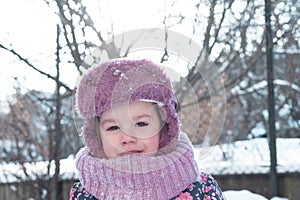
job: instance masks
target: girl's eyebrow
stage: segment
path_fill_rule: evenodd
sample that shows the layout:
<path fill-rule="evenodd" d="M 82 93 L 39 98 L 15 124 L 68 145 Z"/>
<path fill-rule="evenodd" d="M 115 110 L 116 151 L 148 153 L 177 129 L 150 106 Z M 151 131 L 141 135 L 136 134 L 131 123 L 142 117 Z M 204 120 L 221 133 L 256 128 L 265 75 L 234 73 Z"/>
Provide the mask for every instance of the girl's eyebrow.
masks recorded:
<path fill-rule="evenodd" d="M 139 120 L 143 118 L 149 118 L 150 121 L 152 117 L 152 116 L 148 114 L 141 114 L 143 115 L 138 115 L 133 117 L 132 120 L 135 121 Z M 100 120 L 100 125 L 102 126 L 106 124 L 107 123 L 117 123 L 114 119 L 110 119 L 110 118 L 108 119 Z"/>
<path fill-rule="evenodd" d="M 152 118 L 151 115 L 147 114 L 143 114 L 141 115 L 135 116 L 134 115 L 133 120 L 135 120 L 135 121 L 140 119 L 143 118 L 147 118 L 151 119 Z"/>
<path fill-rule="evenodd" d="M 102 125 L 102 126 L 107 123 L 115 123 L 117 122 L 113 119 L 106 119 L 102 121 L 100 119 L 100 125 Z"/>

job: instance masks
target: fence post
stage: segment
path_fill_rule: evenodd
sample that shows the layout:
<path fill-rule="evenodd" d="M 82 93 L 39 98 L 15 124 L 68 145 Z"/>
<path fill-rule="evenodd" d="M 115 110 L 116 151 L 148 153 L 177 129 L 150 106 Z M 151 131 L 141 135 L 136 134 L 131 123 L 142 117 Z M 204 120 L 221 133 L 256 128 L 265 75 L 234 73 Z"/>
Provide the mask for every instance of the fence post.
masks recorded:
<path fill-rule="evenodd" d="M 268 93 L 268 116 L 269 132 L 268 137 L 269 141 L 270 155 L 270 196 L 272 197 L 276 196 L 278 192 L 277 185 L 277 172 L 276 168 L 277 166 L 276 139 L 275 118 L 275 114 L 274 91 L 274 86 L 273 79 L 274 81 L 273 62 L 273 45 L 272 32 L 271 23 L 272 5 L 271 0 L 265 0 L 265 16 L 266 38 L 266 47 L 267 67 L 267 71 Z"/>

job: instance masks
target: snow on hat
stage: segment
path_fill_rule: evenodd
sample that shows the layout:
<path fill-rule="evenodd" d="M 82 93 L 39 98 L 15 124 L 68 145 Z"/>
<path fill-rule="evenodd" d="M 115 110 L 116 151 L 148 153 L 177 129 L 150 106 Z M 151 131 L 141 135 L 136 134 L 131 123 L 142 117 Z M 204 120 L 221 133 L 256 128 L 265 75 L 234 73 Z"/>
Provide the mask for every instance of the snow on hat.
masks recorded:
<path fill-rule="evenodd" d="M 128 103 L 139 100 L 154 102 L 159 103 L 160 112 L 162 120 L 166 123 L 161 131 L 160 148 L 164 147 L 172 142 L 176 141 L 179 133 L 179 125 L 176 110 L 177 102 L 172 91 L 172 86 L 170 81 L 160 67 L 149 60 L 143 59 L 138 60 L 122 59 L 115 59 L 93 67 L 82 76 L 77 89 L 77 106 L 79 113 L 84 120 L 83 130 L 82 134 L 84 143 L 92 155 L 98 157 L 103 157 L 104 155 L 100 138 L 96 131 L 97 127 L 96 120 L 96 116 L 100 117 L 101 113 L 116 105 Z"/>

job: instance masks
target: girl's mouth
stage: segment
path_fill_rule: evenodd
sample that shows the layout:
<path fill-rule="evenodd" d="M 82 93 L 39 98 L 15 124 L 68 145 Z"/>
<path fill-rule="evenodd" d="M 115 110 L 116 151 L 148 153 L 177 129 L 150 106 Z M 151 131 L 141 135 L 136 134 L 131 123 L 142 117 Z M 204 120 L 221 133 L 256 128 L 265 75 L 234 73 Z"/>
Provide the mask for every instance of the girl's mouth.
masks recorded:
<path fill-rule="evenodd" d="M 143 150 L 129 150 L 131 151 L 126 151 L 120 154 L 123 155 L 127 155 L 134 154 L 138 154 L 143 153 Z"/>

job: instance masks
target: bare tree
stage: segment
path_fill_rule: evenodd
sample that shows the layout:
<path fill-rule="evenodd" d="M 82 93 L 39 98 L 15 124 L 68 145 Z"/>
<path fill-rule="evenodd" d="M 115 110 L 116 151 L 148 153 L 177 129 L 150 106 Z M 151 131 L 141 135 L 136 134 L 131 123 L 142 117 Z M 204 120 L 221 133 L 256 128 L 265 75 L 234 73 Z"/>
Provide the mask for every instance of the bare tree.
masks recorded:
<path fill-rule="evenodd" d="M 62 192 L 62 187 L 60 177 L 60 160 L 77 151 L 82 146 L 74 124 L 72 114 L 72 90 L 60 80 L 60 51 L 61 47 L 59 42 L 60 30 L 58 25 L 57 32 L 56 69 L 56 75 L 53 76 L 49 73 L 41 71 L 27 60 L 12 49 L 8 50 L 13 54 L 17 56 L 30 67 L 55 81 L 56 89 L 53 94 L 44 94 L 43 92 L 29 91 L 24 95 L 20 94 L 20 85 L 16 89 L 16 93 L 14 102 L 9 102 L 10 106 L 10 111 L 7 115 L 3 117 L 3 126 L 1 126 L 1 134 L 1 140 L 5 145 L 1 147 L 4 153 L 3 158 L 8 162 L 14 162 L 22 169 L 19 173 L 15 174 L 15 181 L 17 185 L 21 182 L 27 182 L 18 193 L 18 198 L 23 199 L 33 198 L 36 199 L 63 199 Z M 34 167 L 30 164 L 32 162 L 43 162 L 42 167 L 38 164 Z"/>
<path fill-rule="evenodd" d="M 267 128 L 267 97 L 264 36 L 265 32 L 264 27 L 264 5 L 258 1 L 214 1 L 198 1 L 195 5 L 195 11 L 190 19 L 193 24 L 191 31 L 191 38 L 203 43 L 202 44 L 203 48 L 199 50 L 199 58 L 206 58 L 213 63 L 218 68 L 219 76 L 222 79 L 227 92 L 226 113 L 226 119 L 221 138 L 228 140 L 246 139 L 249 137 L 256 137 L 265 135 Z M 284 3 L 283 0 L 274 5 L 273 11 L 275 15 L 273 26 L 275 37 L 274 45 L 275 51 L 275 74 L 276 98 L 279 128 L 279 134 L 282 136 L 292 135 L 296 136 L 299 131 L 299 119 L 295 118 L 298 111 L 294 98 L 299 100 L 299 71 L 297 67 L 299 63 L 295 58 L 299 53 L 299 35 L 296 31 L 300 28 L 297 20 L 298 14 L 292 15 L 290 14 L 292 10 L 299 10 L 299 5 L 295 2 Z M 199 137 L 193 141 L 197 143 L 202 142 L 208 127 L 215 124 L 208 123 L 212 113 L 211 106 L 210 94 L 206 86 L 207 80 L 204 80 L 203 75 L 196 70 L 197 63 L 192 63 L 189 68 L 187 79 L 192 89 L 199 92 L 197 100 L 202 111 L 202 117 L 199 123 Z M 169 24 L 168 27 L 183 26 L 188 22 L 189 17 L 177 12 L 171 15 L 174 19 L 185 19 L 183 20 L 177 20 L 178 24 Z M 179 97 L 188 100 L 182 103 L 181 107 L 190 106 L 189 96 L 184 95 L 188 92 L 179 90 Z M 198 114 L 193 113 L 191 108 L 189 114 L 192 118 Z M 287 90 L 292 91 L 292 95 L 286 93 Z M 286 69 L 290 69 L 294 73 L 289 73 Z M 283 76 L 293 76 L 288 79 Z M 213 79 L 217 77 L 210 77 Z"/>

